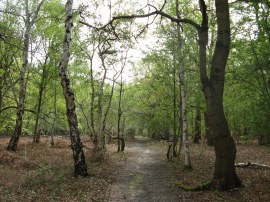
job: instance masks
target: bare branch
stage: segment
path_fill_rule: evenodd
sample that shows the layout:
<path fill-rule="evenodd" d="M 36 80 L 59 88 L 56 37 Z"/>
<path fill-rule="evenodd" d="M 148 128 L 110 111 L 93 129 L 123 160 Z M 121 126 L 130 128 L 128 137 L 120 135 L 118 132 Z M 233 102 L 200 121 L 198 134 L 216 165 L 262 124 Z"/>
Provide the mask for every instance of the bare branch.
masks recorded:
<path fill-rule="evenodd" d="M 184 19 L 186 18 L 180 19 L 176 18 L 162 11 L 164 9 L 166 2 L 167 1 L 165 1 L 161 9 L 159 10 L 155 7 L 154 6 L 149 4 L 149 6 L 153 7 L 155 10 L 155 11 L 147 13 L 148 14 L 140 14 L 122 15 L 113 17 L 108 23 L 100 27 L 97 27 L 90 24 L 86 22 L 80 20 L 79 23 L 80 23 L 94 29 L 99 30 L 105 29 L 106 27 L 111 26 L 113 27 L 113 23 L 118 20 L 132 20 L 138 18 L 145 18 L 156 15 L 156 16 L 159 15 L 168 19 L 176 23 L 185 23 L 191 25 L 196 29 L 200 29 L 200 25 L 198 24 L 194 21 L 190 19 Z"/>

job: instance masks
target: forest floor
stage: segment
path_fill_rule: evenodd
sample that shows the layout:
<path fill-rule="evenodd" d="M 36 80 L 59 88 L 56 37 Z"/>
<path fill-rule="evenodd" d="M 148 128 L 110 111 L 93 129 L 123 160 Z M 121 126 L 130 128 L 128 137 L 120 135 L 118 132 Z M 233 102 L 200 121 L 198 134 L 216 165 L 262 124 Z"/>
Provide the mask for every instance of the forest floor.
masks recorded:
<path fill-rule="evenodd" d="M 236 168 L 237 174 L 242 181 L 244 186 L 242 188 L 233 190 L 227 192 L 211 191 L 187 192 L 180 189 L 177 185 L 178 183 L 187 187 L 191 187 L 210 180 L 212 176 L 214 168 L 214 153 L 213 148 L 200 144 L 190 144 L 193 170 L 183 170 L 183 158 L 174 162 L 168 162 L 166 158 L 167 142 L 162 142 L 154 141 L 141 137 L 137 137 L 133 140 L 126 143 L 126 149 L 124 153 L 116 153 L 116 148 L 115 144 L 109 144 L 107 148 L 105 159 L 103 163 L 96 163 L 90 162 L 91 157 L 89 149 L 93 146 L 88 142 L 84 142 L 86 157 L 90 176 L 86 178 L 76 178 L 72 177 L 73 171 L 73 164 L 69 138 L 65 137 L 55 137 L 55 147 L 50 147 L 50 141 L 49 137 L 42 137 L 40 144 L 36 145 L 34 150 L 31 149 L 31 137 L 22 137 L 19 142 L 18 151 L 15 153 L 6 152 L 5 149 L 9 141 L 9 137 L 0 137 L 0 201 L 80 201 L 133 201 L 148 202 L 156 201 L 244 201 L 270 201 L 270 169 L 250 168 Z M 254 162 L 270 165 L 270 146 L 259 146 L 255 141 L 244 141 L 237 145 L 238 153 L 237 152 L 236 162 Z"/>
<path fill-rule="evenodd" d="M 213 191 L 209 191 L 187 192 L 180 189 L 177 184 L 187 187 L 193 187 L 210 180 L 214 170 L 214 152 L 213 148 L 200 144 L 191 144 L 190 146 L 193 170 L 183 170 L 183 159 L 178 160 L 174 163 L 168 162 L 165 155 L 168 145 L 166 142 L 155 142 L 142 137 L 136 137 L 134 141 L 129 143 L 125 151 L 127 157 L 122 167 L 117 173 L 117 181 L 112 184 L 110 188 L 110 197 L 108 201 L 118 201 L 157 202 L 192 201 L 266 201 L 270 201 L 270 169 L 263 169 L 237 168 L 237 173 L 243 183 L 243 188 L 233 190 L 225 192 Z M 270 165 L 270 147 L 264 147 L 260 146 L 255 142 L 244 142 L 237 145 L 238 151 L 236 162 L 255 162 Z"/>

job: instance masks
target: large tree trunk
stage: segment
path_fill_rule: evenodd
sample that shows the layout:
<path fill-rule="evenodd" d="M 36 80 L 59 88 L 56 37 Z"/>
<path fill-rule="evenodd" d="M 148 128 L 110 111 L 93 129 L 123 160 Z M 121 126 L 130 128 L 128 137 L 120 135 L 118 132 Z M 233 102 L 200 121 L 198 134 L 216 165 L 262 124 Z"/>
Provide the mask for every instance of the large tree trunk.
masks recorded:
<path fill-rule="evenodd" d="M 65 98 L 66 106 L 67 111 L 66 112 L 70 133 L 71 144 L 73 153 L 74 165 L 75 168 L 74 173 L 74 177 L 81 176 L 88 176 L 87 167 L 85 162 L 85 158 L 82 144 L 80 138 L 80 134 L 78 128 L 78 123 L 77 116 L 75 110 L 75 99 L 73 91 L 70 85 L 70 81 L 67 74 L 70 52 L 71 39 L 72 25 L 72 10 L 73 0 L 67 0 L 65 8 L 66 13 L 65 30 L 65 34 L 63 46 L 63 51 L 60 64 L 59 66 L 60 70 L 61 84 L 63 89 L 63 93 Z"/>
<path fill-rule="evenodd" d="M 215 48 L 211 63 L 211 67 L 210 78 L 208 78 L 206 66 L 206 47 L 208 35 L 208 22 L 205 3 L 203 0 L 200 0 L 203 18 L 203 22 L 200 30 L 199 31 L 200 57 L 200 73 L 203 91 L 205 96 L 207 115 L 209 116 L 210 124 L 213 134 L 215 153 L 216 157 L 215 162 L 215 167 L 214 176 L 212 180 L 212 186 L 219 190 L 226 190 L 238 187 L 242 184 L 236 174 L 234 164 L 236 152 L 235 144 L 230 134 L 228 124 L 223 111 L 223 97 L 225 74 L 225 70 L 230 48 L 230 30 L 229 11 L 228 0 L 215 0 L 217 24 L 218 30 L 217 35 L 217 39 Z"/>
<path fill-rule="evenodd" d="M 25 0 L 26 12 L 25 29 L 24 38 L 23 55 L 22 57 L 23 61 L 22 66 L 20 71 L 19 90 L 19 100 L 17 108 L 17 115 L 15 129 L 11 139 L 10 140 L 7 149 L 9 151 L 16 151 L 17 149 L 17 145 L 20 137 L 22 133 L 22 129 L 24 110 L 25 101 L 26 89 L 25 76 L 28 64 L 28 55 L 30 39 L 31 25 L 30 20 L 30 16 L 28 4 L 28 0 Z"/>
<path fill-rule="evenodd" d="M 204 113 L 205 129 L 205 138 L 207 142 L 208 147 L 209 146 L 213 146 L 214 144 L 213 139 L 213 135 L 211 126 L 210 121 L 206 112 Z"/>

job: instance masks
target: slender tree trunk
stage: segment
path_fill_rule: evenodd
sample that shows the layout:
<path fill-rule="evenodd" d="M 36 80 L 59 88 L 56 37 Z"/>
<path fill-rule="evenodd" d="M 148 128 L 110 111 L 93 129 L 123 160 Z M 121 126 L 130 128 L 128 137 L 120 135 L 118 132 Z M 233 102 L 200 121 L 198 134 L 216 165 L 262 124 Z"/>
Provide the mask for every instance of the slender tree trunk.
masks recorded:
<path fill-rule="evenodd" d="M 48 58 L 48 54 L 47 53 L 43 66 L 41 80 L 39 88 L 39 92 L 37 108 L 36 114 L 36 118 L 34 132 L 34 136 L 32 144 L 32 148 L 34 148 L 35 144 L 35 143 L 39 143 L 38 132 L 39 119 L 41 112 L 42 100 L 43 94 L 45 87 L 46 71 L 46 67 Z"/>
<path fill-rule="evenodd" d="M 121 77 L 120 86 L 119 93 L 118 108 L 118 115 L 117 126 L 117 130 L 118 146 L 118 152 L 122 151 L 121 141 L 120 138 L 121 128 L 120 124 L 121 125 L 122 109 L 122 95 L 123 85 L 122 74 L 121 72 Z"/>
<path fill-rule="evenodd" d="M 98 94 L 98 132 L 96 135 L 94 144 L 95 144 L 93 155 L 96 161 L 101 161 L 104 159 L 105 145 L 105 135 L 103 129 L 103 116 L 104 118 L 103 111 L 103 103 L 102 103 L 104 92 L 104 85 L 106 78 L 107 74 L 107 70 L 102 52 L 100 48 L 99 46 L 99 51 L 102 63 L 102 66 L 104 70 L 103 78 L 102 79 Z"/>
<path fill-rule="evenodd" d="M 56 131 L 57 123 L 57 87 L 56 82 L 55 80 L 54 89 L 54 115 L 53 126 L 53 130 L 51 134 L 51 140 L 50 142 L 52 148 L 54 145 L 54 136 L 56 135 L 57 129 Z"/>
<path fill-rule="evenodd" d="M 19 88 L 19 101 L 17 105 L 17 115 L 15 129 L 13 135 L 10 140 L 7 149 L 9 151 L 16 151 L 17 149 L 17 145 L 20 137 L 22 133 L 22 128 L 25 103 L 26 87 L 25 75 L 27 70 L 28 64 L 28 56 L 30 40 L 31 29 L 36 20 L 37 16 L 44 1 L 45 0 L 43 0 L 38 4 L 31 21 L 31 14 L 29 10 L 29 1 L 25 0 L 26 12 L 25 24 L 25 28 L 23 46 L 23 52 L 22 59 L 23 61 L 22 66 L 20 71 Z"/>
<path fill-rule="evenodd" d="M 210 78 L 208 78 L 206 66 L 206 46 L 208 38 L 208 21 L 206 11 L 206 6 L 204 1 L 200 0 L 200 5 L 203 18 L 202 26 L 199 32 L 200 60 L 200 73 L 202 86 L 206 101 L 207 116 L 209 116 L 210 124 L 213 134 L 215 153 L 216 157 L 215 162 L 215 167 L 214 176 L 212 180 L 212 186 L 219 190 L 226 190 L 238 187 L 242 184 L 236 174 L 234 165 L 236 152 L 235 144 L 231 136 L 226 118 L 225 117 L 223 107 L 223 96 L 225 76 L 225 70 L 230 48 L 230 30 L 229 9 L 228 0 L 215 0 L 217 24 L 218 32 L 216 44 L 211 63 L 211 67 Z"/>
<path fill-rule="evenodd" d="M 194 137 L 193 142 L 195 143 L 199 143 L 199 141 L 201 138 L 201 113 L 200 106 L 201 105 L 197 104 L 196 109 L 195 121 L 194 125 L 195 125 Z"/>
<path fill-rule="evenodd" d="M 91 134 L 91 138 L 94 144 L 96 145 L 97 143 L 97 136 L 95 128 L 94 119 L 94 105 L 95 95 L 96 97 L 95 92 L 94 80 L 93 71 L 93 56 L 92 54 L 90 61 L 90 73 L 91 79 L 90 77 L 91 81 L 91 92 L 92 90 L 91 94 L 90 109 L 90 120 Z"/>
<path fill-rule="evenodd" d="M 78 124 L 77 115 L 75 111 L 75 99 L 73 91 L 70 85 L 70 81 L 68 77 L 68 66 L 70 54 L 71 36 L 73 22 L 72 21 L 72 10 L 73 0 L 67 0 L 65 8 L 66 13 L 65 28 L 65 34 L 63 46 L 63 51 L 59 67 L 60 71 L 61 83 L 63 89 L 63 93 L 65 98 L 66 106 L 67 111 L 66 111 L 70 133 L 71 145 L 73 153 L 74 165 L 75 168 L 74 173 L 74 177 L 81 176 L 88 176 L 87 167 L 85 162 L 85 158 L 82 143 L 80 139 L 80 134 L 78 128 Z"/>
<path fill-rule="evenodd" d="M 121 145 L 121 151 L 123 152 L 125 148 L 125 133 L 124 135 L 125 128 L 125 124 L 126 120 L 124 116 L 125 115 L 121 115 L 123 116 L 122 126 L 121 131 L 122 144 Z"/>
<path fill-rule="evenodd" d="M 191 169 L 192 167 L 190 157 L 189 145 L 188 134 L 188 126 L 186 106 L 186 98 L 185 79 L 185 72 L 183 64 L 182 51 L 182 46 L 181 35 L 180 26 L 181 25 L 177 24 L 177 32 L 178 48 L 179 68 L 179 81 L 180 87 L 181 105 L 182 125 L 183 127 L 182 132 L 184 155 L 184 167 L 187 169 Z M 178 4 L 178 0 L 176 0 L 176 6 L 177 18 L 180 19 L 179 8 Z"/>
<path fill-rule="evenodd" d="M 173 78 L 173 87 L 174 91 L 173 98 L 173 109 L 174 107 L 173 114 L 173 157 L 177 157 L 178 153 L 177 155 L 177 144 L 178 140 L 177 133 L 177 126 L 176 122 L 177 118 L 177 111 L 176 98 L 177 100 L 176 92 L 177 94 L 176 89 L 176 73 L 175 54 L 173 59 L 174 61 Z"/>
<path fill-rule="evenodd" d="M 23 61 L 22 66 L 20 71 L 19 90 L 19 99 L 17 111 L 17 115 L 15 129 L 11 139 L 10 140 L 7 149 L 9 151 L 16 151 L 17 149 L 17 145 L 20 137 L 22 133 L 22 129 L 24 110 L 25 101 L 26 89 L 25 74 L 26 74 L 28 63 L 28 56 L 30 39 L 31 25 L 30 20 L 30 16 L 28 4 L 28 0 L 25 0 L 26 12 L 25 29 L 23 47 Z"/>

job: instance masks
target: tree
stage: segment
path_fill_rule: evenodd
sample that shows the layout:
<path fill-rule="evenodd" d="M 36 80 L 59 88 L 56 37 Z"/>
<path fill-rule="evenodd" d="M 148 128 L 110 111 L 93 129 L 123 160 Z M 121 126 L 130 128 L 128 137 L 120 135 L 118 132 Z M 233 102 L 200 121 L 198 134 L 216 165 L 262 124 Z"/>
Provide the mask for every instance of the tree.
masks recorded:
<path fill-rule="evenodd" d="M 201 109 L 199 103 L 197 103 L 196 107 L 196 111 L 194 123 L 195 127 L 193 128 L 195 128 L 193 140 L 194 143 L 199 143 L 199 141 L 201 138 Z"/>
<path fill-rule="evenodd" d="M 11 126 L 14 121 L 15 117 L 13 113 L 10 113 L 11 106 L 17 105 L 17 100 L 16 85 L 19 77 L 17 69 L 19 69 L 22 44 L 20 39 L 18 36 L 18 31 L 19 27 L 18 18 L 7 11 L 11 11 L 11 7 L 9 3 L 7 3 L 4 8 L 0 18 L 0 44 L 1 48 L 0 53 L 0 119 L 1 125 L 0 130 L 0 134 L 9 134 L 15 131 Z"/>
<path fill-rule="evenodd" d="M 17 150 L 17 146 L 20 136 L 22 133 L 22 129 L 24 110 L 26 90 L 25 75 L 27 70 L 28 64 L 28 57 L 30 40 L 31 30 L 36 20 L 39 11 L 44 1 L 45 0 L 42 0 L 38 5 L 31 20 L 31 13 L 29 9 L 29 4 L 28 0 L 25 0 L 25 29 L 24 36 L 23 49 L 23 53 L 22 60 L 23 60 L 20 73 L 19 88 L 19 100 L 17 108 L 17 115 L 15 128 L 14 133 L 8 145 L 7 150 L 11 151 L 15 151 Z"/>
<path fill-rule="evenodd" d="M 117 131 L 118 147 L 118 152 L 123 151 L 124 151 L 125 143 L 124 144 L 124 139 L 123 134 L 121 138 L 121 119 L 123 115 L 122 101 L 123 97 L 123 76 L 121 71 L 121 76 L 119 93 L 118 108 L 118 112 L 117 127 Z M 124 130 L 122 127 L 122 131 Z M 121 145 L 120 143 L 121 141 Z"/>
<path fill-rule="evenodd" d="M 242 184 L 236 174 L 234 164 L 235 160 L 236 150 L 235 144 L 231 136 L 228 124 L 224 113 L 223 104 L 223 97 L 225 73 L 226 64 L 227 62 L 230 49 L 230 30 L 229 7 L 228 1 L 219 0 L 215 0 L 217 24 L 217 38 L 214 53 L 211 60 L 210 78 L 208 76 L 206 66 L 206 48 L 208 37 L 208 19 L 205 1 L 200 0 L 200 6 L 203 20 L 201 26 L 198 31 L 199 35 L 200 59 L 200 76 L 203 90 L 206 102 L 206 112 L 211 124 L 210 127 L 212 130 L 216 157 L 215 162 L 215 167 L 214 176 L 211 182 L 212 186 L 220 190 L 226 190 L 238 187 Z"/>
<path fill-rule="evenodd" d="M 41 113 L 42 102 L 42 98 L 43 98 L 46 85 L 47 72 L 46 65 L 47 67 L 48 57 L 48 53 L 46 53 L 44 64 L 41 64 L 42 72 L 42 73 L 39 85 L 39 90 L 37 104 L 36 116 L 34 132 L 34 136 L 32 144 L 32 148 L 34 148 L 35 144 L 35 143 L 39 143 L 40 137 L 40 133 L 38 129 L 40 115 Z"/>
<path fill-rule="evenodd" d="M 75 177 L 80 176 L 88 176 L 87 168 L 86 164 L 85 159 L 82 143 L 80 139 L 80 132 L 79 134 L 77 115 L 75 111 L 75 97 L 70 85 L 70 81 L 68 77 L 68 72 L 67 72 L 70 54 L 71 37 L 73 22 L 73 15 L 72 10 L 73 0 L 67 0 L 65 8 L 66 13 L 65 28 L 65 33 L 63 45 L 63 50 L 59 67 L 60 75 L 61 79 L 61 83 L 66 104 L 66 113 L 68 121 L 70 132 L 71 145 L 73 154 L 74 164 L 75 169 L 74 174 Z"/>
<path fill-rule="evenodd" d="M 188 132 L 187 110 L 186 101 L 186 95 L 185 76 L 185 72 L 183 60 L 182 55 L 182 43 L 181 36 L 180 25 L 178 22 L 177 27 L 177 33 L 178 51 L 179 79 L 179 86 L 181 99 L 181 111 L 182 131 L 183 145 L 184 153 L 185 161 L 184 159 L 184 164 L 185 168 L 190 169 L 192 168 L 191 164 L 189 147 Z M 177 20 L 181 19 L 179 11 L 179 4 L 178 0 L 176 0 L 176 10 Z"/>

